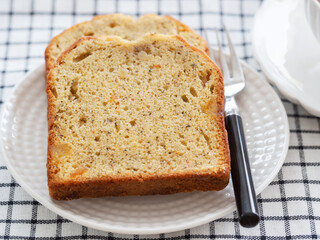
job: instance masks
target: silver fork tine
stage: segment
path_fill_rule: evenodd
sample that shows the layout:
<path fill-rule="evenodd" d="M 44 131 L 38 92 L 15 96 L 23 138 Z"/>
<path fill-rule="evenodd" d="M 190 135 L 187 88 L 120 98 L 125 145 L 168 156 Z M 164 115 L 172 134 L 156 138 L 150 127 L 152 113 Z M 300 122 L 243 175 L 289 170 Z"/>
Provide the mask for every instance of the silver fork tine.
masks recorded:
<path fill-rule="evenodd" d="M 217 29 L 215 29 L 216 35 L 219 51 L 221 66 L 220 66 L 223 73 L 224 78 L 226 78 L 226 79 L 230 77 L 230 74 L 228 65 L 226 61 L 226 59 L 223 53 L 223 51 L 220 40 L 219 35 Z"/>
<path fill-rule="evenodd" d="M 208 37 L 207 30 L 204 30 L 204 37 L 208 45 L 209 53 L 210 58 L 215 62 L 216 62 L 215 57 L 213 51 L 210 46 L 209 38 Z"/>
<path fill-rule="evenodd" d="M 224 25 L 224 29 L 227 37 L 230 54 L 231 60 L 232 73 L 233 77 L 243 77 L 243 74 L 241 66 L 234 48 L 232 43 L 228 29 Z"/>

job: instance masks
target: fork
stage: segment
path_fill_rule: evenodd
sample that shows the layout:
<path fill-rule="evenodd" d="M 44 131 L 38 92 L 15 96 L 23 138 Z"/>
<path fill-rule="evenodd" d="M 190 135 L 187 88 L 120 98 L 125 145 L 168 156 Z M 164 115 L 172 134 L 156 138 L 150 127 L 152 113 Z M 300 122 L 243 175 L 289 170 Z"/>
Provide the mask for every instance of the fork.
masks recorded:
<path fill-rule="evenodd" d="M 248 155 L 241 116 L 235 99 L 235 95 L 241 92 L 245 86 L 245 80 L 241 65 L 234 49 L 228 30 L 224 27 L 225 32 L 227 37 L 230 54 L 230 62 L 231 67 L 230 69 L 223 53 L 218 32 L 216 29 L 217 42 L 219 49 L 220 67 L 223 73 L 225 89 L 225 122 L 228 136 L 231 160 L 231 174 L 240 224 L 244 227 L 253 227 L 257 225 L 260 220 L 258 210 L 256 196 L 253 184 Z M 209 53 L 211 58 L 215 61 L 213 51 L 209 48 Z M 205 37 L 209 46 L 208 36 L 205 31 Z"/>

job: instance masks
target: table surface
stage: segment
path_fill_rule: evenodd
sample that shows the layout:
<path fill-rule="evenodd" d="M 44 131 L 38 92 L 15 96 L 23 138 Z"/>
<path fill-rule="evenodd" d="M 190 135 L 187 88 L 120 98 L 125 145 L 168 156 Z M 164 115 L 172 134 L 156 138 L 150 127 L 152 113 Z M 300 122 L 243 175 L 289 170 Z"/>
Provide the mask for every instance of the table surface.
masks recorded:
<path fill-rule="evenodd" d="M 258 196 L 258 205 L 261 216 L 261 221 L 259 225 L 250 229 L 243 228 L 239 225 L 236 211 L 218 220 L 195 228 L 177 232 L 150 236 L 136 235 L 124 235 L 99 231 L 79 225 L 61 217 L 44 207 L 32 198 L 18 185 L 10 174 L 0 155 L 0 238 L 7 239 L 107 239 L 207 239 L 211 238 L 216 239 L 316 239 L 320 237 L 320 119 L 309 114 L 298 105 L 293 104 L 281 96 L 285 108 L 287 112 L 290 128 L 290 147 L 283 167 L 271 184 Z M 214 39 L 214 27 L 221 31 L 223 24 L 227 25 L 239 56 L 260 72 L 259 65 L 253 60 L 250 32 L 255 14 L 262 2 L 257 0 L 124 0 L 115 1 L 93 0 L 47 0 L 1 0 L 0 6 L 0 100 L 1 106 L 9 96 L 15 84 L 29 71 L 33 69 L 44 61 L 43 57 L 45 48 L 52 37 L 76 23 L 88 20 L 94 15 L 118 12 L 137 16 L 147 13 L 167 14 L 179 19 L 201 33 L 204 29 L 208 30 L 210 39 Z"/>

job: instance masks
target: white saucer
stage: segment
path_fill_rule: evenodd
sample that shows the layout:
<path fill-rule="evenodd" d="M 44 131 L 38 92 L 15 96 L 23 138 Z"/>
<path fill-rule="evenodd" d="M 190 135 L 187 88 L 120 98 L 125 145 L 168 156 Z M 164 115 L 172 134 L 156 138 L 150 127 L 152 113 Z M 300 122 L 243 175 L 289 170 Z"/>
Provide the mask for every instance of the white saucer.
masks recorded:
<path fill-rule="evenodd" d="M 62 216 L 75 222 L 92 228 L 119 233 L 134 234 L 151 234 L 171 232 L 193 227 L 206 223 L 230 213 L 236 209 L 231 182 L 224 190 L 217 192 L 200 192 L 184 193 L 162 196 L 124 197 L 112 197 L 66 201 L 56 201 L 51 199 L 48 192 L 46 170 L 47 134 L 47 105 L 45 89 L 45 67 L 43 63 L 36 69 L 28 74 L 15 88 L 3 108 L 0 130 L 0 145 L 5 162 L 9 170 L 18 183 L 34 198 L 49 209 Z M 237 99 L 242 115 L 255 187 L 257 195 L 269 185 L 280 169 L 285 159 L 288 150 L 289 136 L 288 119 L 281 101 L 270 85 L 254 70 L 246 64 L 242 62 L 243 69 L 247 80 L 247 86 Z"/>
<path fill-rule="evenodd" d="M 307 111 L 316 116 L 320 116 L 320 46 L 313 34 L 307 22 L 304 12 L 304 1 L 300 0 L 265 0 L 255 17 L 252 31 L 254 56 L 261 65 L 263 71 L 267 76 L 271 83 L 275 84 L 283 95 L 291 101 L 302 105 Z"/>

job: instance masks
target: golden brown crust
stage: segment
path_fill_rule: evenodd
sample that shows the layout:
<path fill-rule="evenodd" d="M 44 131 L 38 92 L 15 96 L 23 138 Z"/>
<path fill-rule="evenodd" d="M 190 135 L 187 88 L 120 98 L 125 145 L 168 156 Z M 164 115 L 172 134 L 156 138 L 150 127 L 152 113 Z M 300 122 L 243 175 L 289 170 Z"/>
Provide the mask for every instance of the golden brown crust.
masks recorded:
<path fill-rule="evenodd" d="M 177 23 L 180 27 L 180 28 L 184 29 L 184 31 L 192 32 L 193 33 L 198 36 L 199 40 L 203 43 L 204 46 L 205 44 L 205 50 L 203 51 L 207 54 L 209 54 L 209 47 L 208 42 L 195 32 L 193 29 L 179 21 L 179 20 L 176 19 L 171 16 L 167 15 L 163 16 Z"/>
<path fill-rule="evenodd" d="M 221 190 L 229 183 L 229 173 L 227 172 L 211 173 L 204 173 L 196 174 L 188 173 L 179 175 L 175 174 L 168 176 L 155 176 L 147 178 L 130 177 L 114 179 L 106 178 L 95 179 L 90 181 L 79 181 L 75 180 L 61 183 L 57 182 L 49 182 L 50 196 L 57 200 L 68 200 L 86 197 L 120 196 L 140 195 L 171 194 L 179 192 L 188 192 L 197 190 L 202 191 Z"/>
<path fill-rule="evenodd" d="M 93 20 L 89 20 L 91 21 L 88 21 L 76 24 L 69 28 L 64 31 L 58 35 L 53 38 L 48 45 L 45 51 L 45 59 L 46 73 L 48 74 L 50 70 L 54 65 L 54 63 L 51 59 L 51 52 L 52 46 L 56 44 L 57 43 L 59 38 L 68 32 L 73 31 L 73 30 L 78 28 L 78 27 L 88 23 Z"/>
<path fill-rule="evenodd" d="M 69 32 L 71 32 L 77 29 L 82 26 L 90 23 L 97 20 L 105 18 L 110 18 L 120 14 L 110 14 L 108 15 L 99 15 L 92 18 L 91 20 L 76 24 L 69 28 L 53 38 L 48 45 L 45 51 L 45 57 L 46 73 L 48 74 L 50 70 L 54 65 L 55 63 L 52 59 L 51 57 L 52 53 L 52 45 L 53 47 L 57 43 L 59 38 Z M 169 19 L 175 22 L 180 28 L 184 29 L 184 31 L 192 32 L 194 35 L 198 37 L 200 41 L 204 44 L 206 48 L 205 53 L 209 53 L 208 49 L 208 45 L 206 41 L 192 29 L 186 25 L 174 18 L 166 15 L 164 17 Z M 143 16 L 158 16 L 155 14 L 147 14 Z"/>
<path fill-rule="evenodd" d="M 56 133 L 54 123 L 55 110 L 54 101 L 55 99 L 53 87 L 52 76 L 53 71 L 62 63 L 67 54 L 85 41 L 97 39 L 111 40 L 115 37 L 83 37 L 78 40 L 64 52 L 61 54 L 56 63 L 47 76 L 47 87 L 46 89 L 48 101 L 48 123 L 49 131 L 48 140 L 47 169 L 49 192 L 51 197 L 57 200 L 68 200 L 86 197 L 121 196 L 138 195 L 169 194 L 180 192 L 221 190 L 227 186 L 229 182 L 230 170 L 230 157 L 227 137 L 227 133 L 225 129 L 223 108 L 224 94 L 223 81 L 221 71 L 205 52 L 189 44 L 181 36 L 170 36 L 179 40 L 188 48 L 201 54 L 205 59 L 209 61 L 218 75 L 217 79 L 218 83 L 214 95 L 219 96 L 213 100 L 217 103 L 217 110 L 215 114 L 207 113 L 212 115 L 212 121 L 219 125 L 219 129 L 223 129 L 223 133 L 221 137 L 221 144 L 224 146 L 223 151 L 225 161 L 217 168 L 210 172 L 206 171 L 200 171 L 186 170 L 180 173 L 142 176 L 132 176 L 113 178 L 103 177 L 86 181 L 80 180 L 77 176 L 72 180 L 60 182 L 54 176 L 58 170 L 55 167 L 52 148 L 58 144 L 56 140 Z"/>
<path fill-rule="evenodd" d="M 48 74 L 47 77 L 47 84 L 46 89 L 48 105 L 47 115 L 48 121 L 48 137 L 47 158 L 47 169 L 48 185 L 52 184 L 54 175 L 54 167 L 52 154 L 51 147 L 55 145 L 55 133 L 53 129 L 54 127 L 54 122 L 55 110 L 54 103 L 55 97 L 53 93 L 53 88 L 52 84 L 51 77 L 52 74 Z"/>

